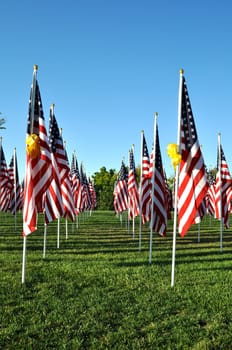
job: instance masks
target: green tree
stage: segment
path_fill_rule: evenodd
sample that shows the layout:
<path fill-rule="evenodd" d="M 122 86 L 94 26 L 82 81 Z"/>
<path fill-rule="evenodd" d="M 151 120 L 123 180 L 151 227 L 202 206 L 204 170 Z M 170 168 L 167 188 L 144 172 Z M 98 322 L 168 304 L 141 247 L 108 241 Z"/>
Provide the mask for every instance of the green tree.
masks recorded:
<path fill-rule="evenodd" d="M 113 197 L 114 185 L 117 178 L 117 174 L 116 170 L 112 169 L 108 171 L 105 166 L 102 166 L 99 172 L 95 172 L 93 176 L 94 184 L 95 189 L 97 198 L 97 209 L 104 210 L 112 210 L 114 209 L 113 204 Z"/>
<path fill-rule="evenodd" d="M 0 118 L 0 129 L 4 129 L 6 128 L 2 125 L 5 124 L 5 119 L 4 118 Z M 2 114 L 0 111 L 0 116 Z"/>

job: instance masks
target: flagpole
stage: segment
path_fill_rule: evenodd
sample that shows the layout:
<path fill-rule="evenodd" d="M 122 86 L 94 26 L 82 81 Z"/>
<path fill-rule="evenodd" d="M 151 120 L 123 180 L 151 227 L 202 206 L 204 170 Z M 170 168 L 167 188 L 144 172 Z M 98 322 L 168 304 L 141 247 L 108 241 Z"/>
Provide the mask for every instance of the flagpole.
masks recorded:
<path fill-rule="evenodd" d="M 128 206 L 127 212 L 128 216 L 127 214 L 128 229 L 128 236 L 130 232 L 130 224 L 129 215 L 130 207 L 129 196 L 129 192 L 128 194 L 128 203 L 127 208 Z M 130 149 L 128 152 L 128 158 L 129 170 L 130 172 Z M 128 187 L 128 182 L 127 185 Z"/>
<path fill-rule="evenodd" d="M 139 232 L 139 251 L 141 251 L 142 232 L 142 187 L 143 169 L 143 142 L 144 132 L 142 129 L 141 134 L 141 152 L 140 165 L 141 163 L 140 172 L 140 183 L 139 200 L 139 207 L 140 215 Z"/>
<path fill-rule="evenodd" d="M 154 213 L 154 188 L 155 170 L 155 164 L 156 146 L 156 138 L 157 132 L 156 134 L 157 126 L 157 120 L 158 114 L 159 113 L 155 112 L 154 117 L 154 133 L 153 137 L 154 141 L 153 150 L 153 154 L 152 173 L 152 179 L 151 184 L 152 182 L 151 199 L 151 211 L 150 230 L 150 236 L 149 255 L 149 262 L 151 265 L 152 259 L 152 250 L 153 232 Z"/>
<path fill-rule="evenodd" d="M 132 226 L 133 240 L 135 237 L 135 198 L 133 201 L 132 216 L 133 214 L 132 221 Z M 133 156 L 133 160 L 134 158 L 134 143 L 132 146 L 132 151 L 131 149 Z M 135 174 L 134 175 L 135 177 Z"/>
<path fill-rule="evenodd" d="M 25 277 L 26 261 L 26 242 L 27 244 L 26 238 L 28 237 L 24 236 L 23 239 L 23 252 L 22 267 L 22 284 L 25 283 Z"/>
<path fill-rule="evenodd" d="M 175 265 L 175 261 L 176 241 L 177 221 L 177 201 L 178 197 L 179 167 L 179 163 L 176 167 L 175 182 L 175 190 L 174 211 L 173 232 L 173 242 L 172 257 L 172 261 L 171 282 L 171 286 L 174 286 Z M 177 139 L 178 153 L 180 153 L 180 132 L 181 112 L 182 96 L 183 76 L 184 72 L 181 68 L 180 73 L 179 87 L 178 106 L 178 122 Z"/>
<path fill-rule="evenodd" d="M 218 162 L 219 180 L 219 197 L 220 195 L 219 204 L 219 209 L 220 227 L 220 252 L 222 252 L 223 248 L 223 224 L 224 218 L 222 214 L 222 188 L 221 169 L 221 135 L 222 134 L 218 133 Z"/>
<path fill-rule="evenodd" d="M 45 258 L 46 252 L 46 244 L 47 230 L 47 225 L 48 224 L 44 223 L 44 237 L 43 252 L 43 258 Z"/>
<path fill-rule="evenodd" d="M 14 148 L 13 164 L 15 165 L 13 165 L 14 169 L 14 203 L 15 201 L 14 206 L 14 213 L 15 211 L 14 215 L 15 227 L 15 232 L 16 230 L 16 205 L 17 195 L 16 190 L 17 192 L 16 183 L 16 148 Z"/>
<path fill-rule="evenodd" d="M 60 217 L 58 217 L 57 226 L 57 247 L 59 250 L 60 244 Z"/>
<path fill-rule="evenodd" d="M 31 100 L 30 121 L 30 132 L 32 135 L 33 130 L 34 116 L 35 96 L 36 83 L 38 66 L 34 64 L 33 71 L 32 87 Z M 23 239 L 23 250 L 22 269 L 22 284 L 25 283 L 26 262 L 26 236 L 24 236 Z"/>

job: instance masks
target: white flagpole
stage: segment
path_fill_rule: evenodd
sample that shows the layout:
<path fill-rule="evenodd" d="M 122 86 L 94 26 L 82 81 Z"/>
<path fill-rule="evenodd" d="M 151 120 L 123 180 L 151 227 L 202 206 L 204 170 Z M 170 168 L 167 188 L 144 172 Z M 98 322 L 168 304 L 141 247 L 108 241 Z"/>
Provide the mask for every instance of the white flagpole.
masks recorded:
<path fill-rule="evenodd" d="M 45 258 L 46 252 L 46 244 L 47 230 L 47 225 L 48 224 L 44 223 L 44 237 L 43 252 L 43 258 Z"/>
<path fill-rule="evenodd" d="M 14 207 L 15 212 L 14 214 L 15 228 L 15 232 L 16 230 L 16 206 L 17 194 L 16 190 L 17 192 L 16 183 L 16 148 L 14 148 L 13 164 L 14 168 L 14 202 L 15 200 Z"/>
<path fill-rule="evenodd" d="M 26 262 L 26 241 L 27 243 L 26 238 L 28 237 L 24 236 L 23 239 L 23 252 L 22 267 L 22 284 L 25 283 L 25 278 Z"/>
<path fill-rule="evenodd" d="M 30 118 L 31 118 L 30 122 L 30 126 L 31 128 L 30 132 L 31 134 L 33 130 L 34 116 L 34 111 L 35 99 L 35 95 L 36 83 L 38 66 L 36 65 L 34 65 L 33 76 L 32 86 L 31 101 L 31 113 Z M 23 249 L 22 268 L 22 284 L 25 283 L 25 279 L 26 263 L 26 236 L 24 236 L 23 245 Z"/>
<path fill-rule="evenodd" d="M 141 134 L 141 152 L 140 165 L 141 163 L 140 170 L 140 182 L 139 199 L 139 210 L 140 214 L 139 231 L 139 251 L 141 251 L 142 232 L 142 187 L 143 169 L 143 142 L 144 132 L 142 129 Z"/>
<path fill-rule="evenodd" d="M 218 133 L 218 163 L 219 181 L 219 193 L 220 197 L 219 202 L 219 209 L 220 227 L 220 252 L 222 252 L 223 248 L 223 227 L 224 219 L 222 213 L 222 188 L 221 169 L 221 135 L 222 134 Z"/>
<path fill-rule="evenodd" d="M 66 225 L 66 241 L 68 238 L 68 221 L 67 217 L 65 221 Z"/>
<path fill-rule="evenodd" d="M 57 247 L 59 250 L 60 246 L 60 217 L 58 217 L 57 226 Z"/>
<path fill-rule="evenodd" d="M 154 212 L 154 190 L 155 172 L 155 164 L 156 146 L 156 139 L 157 121 L 158 114 L 157 111 L 154 115 L 154 133 L 153 138 L 154 142 L 153 149 L 153 156 L 152 175 L 152 179 L 151 184 L 152 182 L 151 199 L 151 211 L 150 230 L 150 236 L 149 255 L 149 262 L 151 265 L 152 259 L 152 248 L 153 234 L 153 230 Z"/>
<path fill-rule="evenodd" d="M 179 163 L 176 167 L 175 182 L 175 193 L 174 208 L 174 212 L 173 233 L 173 241 L 172 258 L 172 262 L 171 281 L 171 286 L 174 286 L 175 266 L 175 261 L 176 241 L 177 221 L 177 210 L 178 196 L 179 176 Z M 178 102 L 178 126 L 177 139 L 178 153 L 180 150 L 180 130 L 181 114 L 182 94 L 183 72 L 182 68 L 180 71 L 179 91 Z"/>
<path fill-rule="evenodd" d="M 132 220 L 132 228 L 133 240 L 135 237 L 135 200 L 133 200 L 133 206 L 132 210 L 133 208 L 132 215 L 133 215 Z M 133 160 L 134 158 L 134 143 L 132 146 Z M 135 177 L 135 174 L 134 175 Z"/>

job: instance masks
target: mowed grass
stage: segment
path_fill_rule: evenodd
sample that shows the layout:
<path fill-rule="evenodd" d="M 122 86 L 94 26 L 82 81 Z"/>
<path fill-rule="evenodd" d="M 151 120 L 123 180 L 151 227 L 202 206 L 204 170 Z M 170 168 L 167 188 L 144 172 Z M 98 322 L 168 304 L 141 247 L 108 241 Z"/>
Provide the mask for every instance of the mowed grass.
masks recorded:
<path fill-rule="evenodd" d="M 69 221 L 67 238 L 65 221 L 61 220 L 60 248 L 57 250 L 57 222 L 50 223 L 47 228 L 47 240 L 46 255 L 43 259 L 43 218 L 40 216 L 38 230 L 27 238 L 26 271 L 25 283 L 21 284 L 23 240 L 21 235 L 22 227 L 22 216 L 18 214 L 16 231 L 13 215 L 0 213 L 1 280 L 0 291 L 0 349 L 113 349 L 117 350 L 124 349 L 232 349 L 232 233 L 230 228 L 223 232 L 223 251 L 220 253 L 220 223 L 206 216 L 200 227 L 200 242 L 198 242 L 198 226 L 194 224 L 185 238 L 177 237 L 176 254 L 175 285 L 171 288 L 172 238 L 172 222 L 170 222 L 166 239 L 159 236 L 155 232 L 153 236 L 152 264 L 149 264 L 149 227 L 144 225 L 142 235 L 142 248 L 139 252 L 139 222 L 135 221 L 135 237 L 133 238 L 131 225 L 129 232 L 124 218 L 122 225 L 113 212 L 95 211 L 92 215 L 82 214 L 79 218 L 77 227 Z"/>

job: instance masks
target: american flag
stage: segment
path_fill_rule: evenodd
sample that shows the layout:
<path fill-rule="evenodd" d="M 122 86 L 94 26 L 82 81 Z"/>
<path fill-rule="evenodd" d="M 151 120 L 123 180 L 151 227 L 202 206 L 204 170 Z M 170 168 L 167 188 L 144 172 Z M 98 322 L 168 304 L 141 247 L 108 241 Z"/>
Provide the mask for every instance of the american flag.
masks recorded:
<path fill-rule="evenodd" d="M 75 210 L 76 208 L 76 212 L 77 216 L 79 214 L 78 199 L 80 195 L 80 190 L 81 186 L 80 181 L 80 176 L 77 159 L 75 153 L 73 153 L 72 157 L 71 168 L 72 186 L 73 195 Z"/>
<path fill-rule="evenodd" d="M 164 236 L 166 235 L 167 223 L 167 207 L 168 205 L 167 200 L 167 196 L 165 180 L 163 169 L 161 153 L 160 148 L 158 128 L 157 122 L 156 121 L 155 130 L 156 136 L 155 147 L 154 151 L 155 155 L 153 170 L 152 189 L 153 200 L 152 201 L 154 207 L 150 209 L 153 210 L 153 215 L 151 215 L 151 219 L 153 216 L 153 221 L 150 222 L 152 228 L 161 235 Z"/>
<path fill-rule="evenodd" d="M 128 209 L 128 196 L 127 177 L 127 173 L 125 165 L 125 164 L 122 160 L 122 162 L 119 174 L 117 181 L 115 185 L 114 192 L 114 205 L 115 211 L 116 213 L 120 213 Z"/>
<path fill-rule="evenodd" d="M 134 158 L 134 154 L 133 150 L 129 150 L 129 166 L 128 185 L 128 217 L 130 220 L 139 215 L 139 196 L 137 183 L 136 178 L 135 167 Z"/>
<path fill-rule="evenodd" d="M 215 188 L 215 218 L 219 219 L 223 219 L 225 227 L 228 228 L 229 226 L 229 214 L 231 194 L 232 188 L 232 182 L 228 166 L 223 149 L 222 148 L 221 143 L 218 144 L 217 165 L 216 183 Z"/>
<path fill-rule="evenodd" d="M 33 157 L 27 150 L 26 157 L 26 166 L 24 186 L 24 198 L 23 221 L 23 234 L 24 236 L 28 235 L 37 229 L 37 214 L 41 209 L 43 196 L 50 184 L 52 173 L 50 148 L 49 147 L 46 129 L 42 104 L 39 87 L 36 76 L 37 68 L 35 65 L 33 75 L 33 79 L 30 96 L 28 116 L 27 133 L 27 137 L 30 137 L 33 133 L 39 137 L 39 146 L 40 150 L 39 155 Z"/>
<path fill-rule="evenodd" d="M 0 211 L 7 212 L 9 206 L 10 196 L 13 186 L 12 182 L 10 180 L 4 153 L 3 148 L 1 143 L 0 148 Z"/>
<path fill-rule="evenodd" d="M 47 224 L 52 221 L 64 215 L 64 210 L 61 191 L 60 175 L 58 165 L 58 161 L 60 149 L 62 145 L 60 134 L 56 119 L 54 113 L 54 104 L 50 108 L 49 131 L 49 144 L 51 153 L 52 169 L 52 180 L 45 194 L 44 200 L 44 204 L 45 222 Z"/>
<path fill-rule="evenodd" d="M 178 212 L 179 234 L 184 237 L 190 226 L 194 223 L 200 222 L 199 211 L 208 189 L 208 185 L 205 166 L 198 138 L 187 88 L 184 76 L 181 73 L 181 86 L 182 90 L 181 99 L 180 133 L 180 146 L 179 152 L 181 153 L 182 159 L 180 165 L 178 196 Z"/>
<path fill-rule="evenodd" d="M 97 201 L 95 188 L 93 182 L 92 183 L 91 179 L 89 179 L 88 182 L 89 191 L 91 200 L 91 208 L 92 210 L 96 208 L 97 204 Z"/>
<path fill-rule="evenodd" d="M 79 205 L 79 211 L 84 212 L 82 211 L 89 210 L 91 207 L 91 199 L 89 191 L 88 181 L 84 170 L 83 168 L 83 164 L 81 162 L 80 171 L 80 177 L 81 189 L 80 187 L 81 194 L 79 200 L 78 207 Z"/>
<path fill-rule="evenodd" d="M 15 150 L 8 167 L 9 178 L 12 184 L 12 190 L 10 196 L 10 198 L 9 209 L 12 214 L 14 214 L 20 209 L 22 204 L 20 195 L 21 189 L 19 181 L 18 169 L 17 160 L 16 150 Z"/>
<path fill-rule="evenodd" d="M 212 173 L 212 171 L 207 171 L 207 177 L 209 186 L 208 189 L 205 199 L 206 205 L 206 210 L 208 215 L 214 216 L 215 214 L 215 177 Z"/>
<path fill-rule="evenodd" d="M 61 134 L 59 130 L 58 124 L 54 116 L 52 128 L 53 128 L 52 133 L 52 137 L 55 137 L 55 143 L 56 149 L 55 153 L 56 161 L 58 169 L 61 188 L 61 194 L 64 212 L 63 216 L 66 218 L 70 218 L 73 222 L 75 219 L 75 212 L 73 196 L 72 187 L 71 172 L 66 151 L 63 143 L 63 139 Z"/>
<path fill-rule="evenodd" d="M 146 222 L 150 221 L 151 205 L 151 177 L 149 173 L 150 165 L 150 159 L 149 155 L 146 141 L 144 133 L 142 135 L 142 159 L 141 180 L 141 187 L 140 191 L 141 209 L 142 221 L 143 225 Z"/>

